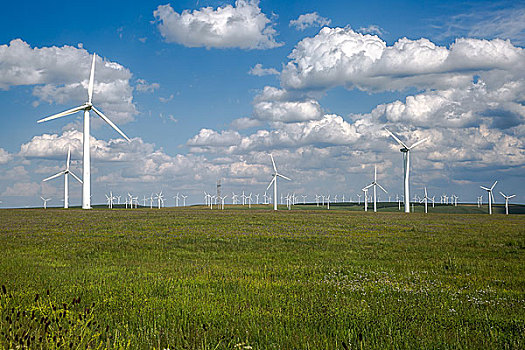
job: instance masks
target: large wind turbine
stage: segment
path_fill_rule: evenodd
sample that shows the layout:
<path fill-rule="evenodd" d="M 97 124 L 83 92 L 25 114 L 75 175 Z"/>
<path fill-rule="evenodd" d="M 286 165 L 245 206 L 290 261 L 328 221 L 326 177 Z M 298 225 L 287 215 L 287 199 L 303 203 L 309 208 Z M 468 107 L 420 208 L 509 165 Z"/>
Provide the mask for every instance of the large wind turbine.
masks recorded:
<path fill-rule="evenodd" d="M 403 147 L 399 150 L 403 153 L 404 167 L 404 197 L 405 213 L 410 213 L 410 208 L 409 185 L 409 181 L 410 161 L 409 152 L 414 148 L 429 139 L 425 138 L 417 142 L 410 147 L 409 147 L 391 132 L 385 128 L 385 130 Z"/>
<path fill-rule="evenodd" d="M 93 57 L 88 88 L 88 100 L 85 104 L 39 120 L 38 123 L 44 122 L 66 116 L 80 111 L 84 111 L 83 128 L 83 179 L 82 202 L 82 209 L 91 209 L 90 172 L 90 110 L 92 110 L 102 119 L 106 122 L 129 142 L 130 140 L 117 126 L 92 104 L 93 91 L 94 85 L 94 76 L 96 55 L 93 53 Z"/>
<path fill-rule="evenodd" d="M 69 200 L 68 191 L 68 175 L 71 174 L 78 182 L 83 183 L 83 181 L 79 178 L 72 172 L 70 170 L 70 147 L 68 147 L 68 152 L 66 166 L 65 170 L 63 170 L 58 173 L 43 180 L 44 182 L 58 177 L 64 175 L 64 208 L 68 209 L 68 203 L 69 205 L 68 198 Z"/>
<path fill-rule="evenodd" d="M 482 186 L 479 187 L 489 192 L 488 193 L 488 207 L 489 215 L 492 214 L 492 201 L 494 201 L 493 190 L 495 186 L 497 183 L 497 181 L 495 181 L 493 185 L 489 188 Z"/>
<path fill-rule="evenodd" d="M 274 210 L 277 210 L 277 177 L 280 177 L 287 180 L 291 181 L 291 179 L 283 175 L 278 173 L 272 154 L 270 154 L 274 171 L 274 174 L 272 174 L 273 177 L 267 188 L 267 191 L 271 186 L 273 182 L 274 188 L 274 194 L 273 198 L 274 204 Z"/>

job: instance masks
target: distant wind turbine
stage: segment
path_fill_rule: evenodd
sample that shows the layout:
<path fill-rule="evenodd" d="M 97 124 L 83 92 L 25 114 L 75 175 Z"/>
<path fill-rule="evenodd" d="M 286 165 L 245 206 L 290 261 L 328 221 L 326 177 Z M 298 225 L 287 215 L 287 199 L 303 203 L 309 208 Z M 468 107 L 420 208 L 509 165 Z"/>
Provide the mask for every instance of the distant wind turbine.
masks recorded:
<path fill-rule="evenodd" d="M 374 212 L 377 212 L 377 200 L 376 187 L 378 187 L 384 191 L 386 193 L 388 193 L 381 185 L 377 183 L 377 168 L 378 167 L 374 166 L 374 181 L 369 185 L 364 188 L 368 188 L 367 189 L 372 186 L 373 186 L 373 194 L 374 208 Z"/>
<path fill-rule="evenodd" d="M 509 199 L 513 198 L 514 197 L 516 196 L 514 195 L 507 196 L 501 192 L 499 192 L 505 199 L 505 203 L 506 215 L 510 214 L 509 213 L 508 208 Z"/>
<path fill-rule="evenodd" d="M 427 189 L 425 186 L 424 191 L 424 196 L 420 201 L 420 203 L 424 202 L 425 206 L 425 213 L 428 213 L 428 200 L 432 198 L 428 197 Z"/>
<path fill-rule="evenodd" d="M 81 179 L 77 177 L 74 173 L 70 171 L 70 158 L 71 156 L 70 147 L 68 147 L 68 153 L 67 157 L 66 168 L 58 173 L 43 180 L 44 182 L 58 177 L 64 175 L 64 208 L 68 208 L 69 203 L 68 186 L 68 175 L 71 174 L 78 182 L 83 183 Z"/>
<path fill-rule="evenodd" d="M 410 207 L 409 186 L 410 159 L 410 151 L 420 144 L 429 139 L 425 138 L 415 143 L 410 147 L 409 147 L 391 132 L 385 128 L 385 129 L 403 148 L 399 149 L 403 153 L 404 167 L 404 197 L 405 213 L 410 213 Z"/>
<path fill-rule="evenodd" d="M 129 142 L 130 140 L 118 127 L 92 104 L 93 91 L 94 85 L 94 76 L 96 55 L 93 53 L 93 57 L 88 88 L 88 100 L 85 104 L 45 118 L 38 120 L 38 123 L 44 122 L 62 117 L 73 114 L 80 111 L 84 111 L 83 128 L 83 179 L 82 202 L 82 209 L 91 209 L 91 203 L 90 158 L 90 110 L 93 110 L 96 114 L 113 128 Z"/>
<path fill-rule="evenodd" d="M 267 188 L 267 191 L 271 186 L 273 182 L 274 188 L 274 193 L 273 198 L 274 202 L 274 210 L 277 210 L 277 197 L 278 199 L 277 192 L 277 177 L 280 177 L 289 181 L 291 181 L 291 179 L 283 175 L 278 173 L 272 154 L 270 154 L 271 159 L 274 171 L 274 174 L 272 174 L 273 177 Z"/>
<path fill-rule="evenodd" d="M 46 198 L 48 199 L 41 197 L 40 197 L 43 201 L 43 208 L 46 209 L 47 209 L 47 202 L 52 199 L 50 198 Z"/>

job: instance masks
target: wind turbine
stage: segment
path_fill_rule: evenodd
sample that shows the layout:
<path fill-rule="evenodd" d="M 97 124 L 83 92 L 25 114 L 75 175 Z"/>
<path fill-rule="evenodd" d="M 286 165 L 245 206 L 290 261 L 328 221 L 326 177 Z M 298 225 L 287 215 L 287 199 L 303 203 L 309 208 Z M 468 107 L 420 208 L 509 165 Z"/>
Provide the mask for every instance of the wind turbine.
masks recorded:
<path fill-rule="evenodd" d="M 46 199 L 42 197 L 40 197 L 43 201 L 43 208 L 46 209 L 47 209 L 47 202 L 52 199 L 50 198 L 48 198 Z"/>
<path fill-rule="evenodd" d="M 73 114 L 80 111 L 84 111 L 83 128 L 83 178 L 82 201 L 82 209 L 91 209 L 90 162 L 90 110 L 93 110 L 96 114 L 113 128 L 129 142 L 132 142 L 130 140 L 117 126 L 92 104 L 93 91 L 94 85 L 94 75 L 96 54 L 93 54 L 93 57 L 88 88 L 88 101 L 82 105 L 62 112 L 36 121 L 39 123 L 44 122 L 62 117 Z"/>
<path fill-rule="evenodd" d="M 273 182 L 274 188 L 273 202 L 274 204 L 274 210 L 277 210 L 277 177 L 280 177 L 289 181 L 291 181 L 291 179 L 283 175 L 278 173 L 272 154 L 270 154 L 271 159 L 274 171 L 274 174 L 272 174 L 273 177 L 267 188 L 267 191 L 271 186 Z"/>
<path fill-rule="evenodd" d="M 409 152 L 414 148 L 429 139 L 425 138 L 415 143 L 410 147 L 409 147 L 391 132 L 385 128 L 385 129 L 403 148 L 399 149 L 403 153 L 404 169 L 404 197 L 405 213 L 409 213 L 410 211 L 409 183 L 410 161 L 410 156 Z"/>
<path fill-rule="evenodd" d="M 428 197 L 427 190 L 425 186 L 424 191 L 425 195 L 424 196 L 420 201 L 420 203 L 424 202 L 425 204 L 425 213 L 428 213 L 428 200 L 432 198 Z"/>
<path fill-rule="evenodd" d="M 508 205 L 509 199 L 513 198 L 514 197 L 516 196 L 514 195 L 507 196 L 501 192 L 499 192 L 505 199 L 505 205 L 506 215 L 508 215 L 509 214 L 508 209 Z"/>
<path fill-rule="evenodd" d="M 161 203 L 164 204 L 164 200 L 163 198 L 162 191 L 159 192 L 161 193 L 156 194 L 156 198 L 155 198 L 158 202 L 158 209 L 162 208 L 161 207 Z"/>
<path fill-rule="evenodd" d="M 368 191 L 372 184 L 370 184 L 362 189 L 362 190 L 364 193 L 364 211 L 367 212 L 368 202 Z"/>
<path fill-rule="evenodd" d="M 226 196 L 223 196 L 219 198 L 221 202 L 221 210 L 224 210 L 225 200 L 228 196 L 229 195 L 224 195 Z"/>
<path fill-rule="evenodd" d="M 377 168 L 378 167 L 374 166 L 374 181 L 369 185 L 365 187 L 367 189 L 373 186 L 373 192 L 374 208 L 374 212 L 377 212 L 377 206 L 376 204 L 377 200 L 376 187 L 378 187 L 384 191 L 386 193 L 388 193 L 381 185 L 377 183 Z"/>
<path fill-rule="evenodd" d="M 488 193 L 488 205 L 489 215 L 493 214 L 492 213 L 492 201 L 494 201 L 493 192 L 492 192 L 494 188 L 497 183 L 497 181 L 495 181 L 493 185 L 489 188 L 482 186 L 479 187 L 489 192 Z"/>
<path fill-rule="evenodd" d="M 183 206 L 186 206 L 186 200 L 187 196 L 186 195 L 182 195 L 181 193 L 181 196 L 183 200 Z"/>
<path fill-rule="evenodd" d="M 68 192 L 68 175 L 71 174 L 78 182 L 83 183 L 81 179 L 77 177 L 74 173 L 70 171 L 70 147 L 68 147 L 68 152 L 66 165 L 66 169 L 61 171 L 58 173 L 43 180 L 44 182 L 58 177 L 64 175 L 64 208 L 68 208 L 69 201 L 67 200 L 69 199 Z"/>

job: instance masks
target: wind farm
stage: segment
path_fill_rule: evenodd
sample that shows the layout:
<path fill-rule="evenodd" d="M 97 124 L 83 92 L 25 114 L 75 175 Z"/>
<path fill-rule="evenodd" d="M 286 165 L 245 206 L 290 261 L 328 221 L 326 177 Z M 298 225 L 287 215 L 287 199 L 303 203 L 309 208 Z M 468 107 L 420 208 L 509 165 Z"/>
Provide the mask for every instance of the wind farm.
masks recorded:
<path fill-rule="evenodd" d="M 525 6 L 519 2 L 408 2 L 402 5 L 380 0 L 365 3 L 238 0 L 156 3 L 135 1 L 98 3 L 37 1 L 4 3 L 0 28 L 0 264 L 0 349 L 233 349 L 521 349 L 525 347 L 525 79 Z"/>

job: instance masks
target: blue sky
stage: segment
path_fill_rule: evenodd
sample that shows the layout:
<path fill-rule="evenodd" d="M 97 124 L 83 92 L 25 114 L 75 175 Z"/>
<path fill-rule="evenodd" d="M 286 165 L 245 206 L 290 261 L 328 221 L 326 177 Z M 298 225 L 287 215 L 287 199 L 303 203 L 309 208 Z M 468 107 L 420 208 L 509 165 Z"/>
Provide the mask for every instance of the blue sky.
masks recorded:
<path fill-rule="evenodd" d="M 62 169 L 69 144 L 73 151 L 73 170 L 81 176 L 80 114 L 38 125 L 35 120 L 84 103 L 91 54 L 98 54 L 94 102 L 134 141 L 125 145 L 111 128 L 94 119 L 92 174 L 94 202 L 102 202 L 107 191 L 144 196 L 162 190 L 170 197 L 179 192 L 188 194 L 192 203 L 202 201 L 201 191 L 213 191 L 217 178 L 223 179 L 224 191 L 263 193 L 271 177 L 268 153 L 273 153 L 280 170 L 295 180 L 279 187 L 285 193 L 308 194 L 311 201 L 316 193 L 353 196 L 372 179 L 374 163 L 379 167 L 379 178 L 392 196 L 402 193 L 402 154 L 383 131 L 386 125 L 410 143 L 427 136 L 431 139 L 414 152 L 411 179 L 411 193 L 421 194 L 426 185 L 431 195 L 458 194 L 461 200 L 474 202 L 482 193 L 478 186 L 500 181 L 495 190 L 517 194 L 516 202 L 525 202 L 525 194 L 521 190 L 524 177 L 525 91 L 525 4 L 517 2 L 389 1 L 350 2 L 346 1 L 236 1 L 134 2 L 130 1 L 54 2 L 5 3 L 0 19 L 0 190 L 1 207 L 40 205 L 40 196 L 53 198 L 48 205 L 60 205 L 64 186 L 60 180 L 44 183 L 40 180 Z M 80 185 L 70 183 L 71 204 L 80 204 Z"/>

